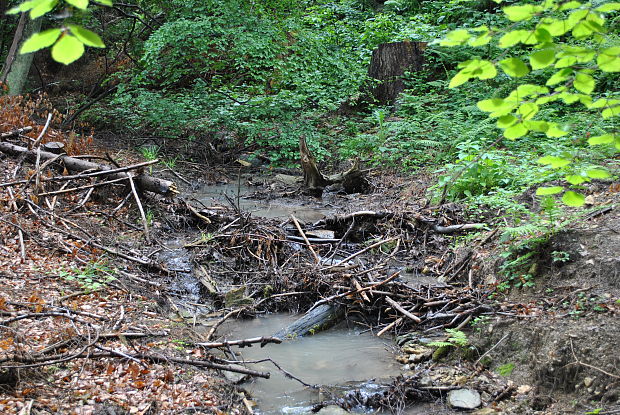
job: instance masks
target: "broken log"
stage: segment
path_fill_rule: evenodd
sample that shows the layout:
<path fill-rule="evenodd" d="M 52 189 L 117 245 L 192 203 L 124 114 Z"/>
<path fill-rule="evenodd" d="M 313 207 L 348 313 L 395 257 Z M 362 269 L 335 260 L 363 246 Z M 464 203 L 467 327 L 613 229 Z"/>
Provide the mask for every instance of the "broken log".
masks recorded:
<path fill-rule="evenodd" d="M 368 190 L 370 185 L 366 177 L 369 170 L 361 170 L 359 167 L 359 160 L 355 160 L 351 168 L 342 173 L 326 176 L 322 174 L 317 165 L 315 159 L 307 145 L 306 138 L 302 135 L 299 139 L 299 145 L 301 165 L 304 173 L 303 186 L 304 190 L 309 194 L 321 197 L 324 188 L 332 184 L 339 183 L 341 184 L 346 193 L 362 193 Z"/>
<path fill-rule="evenodd" d="M 109 180 L 122 179 L 129 179 L 129 174 L 125 172 L 114 172 L 112 168 L 92 162 L 67 156 L 62 156 L 44 151 L 40 151 L 40 159 L 45 160 L 56 159 L 56 163 L 62 163 L 68 170 L 80 172 L 82 171 L 99 172 Z M 141 190 L 161 194 L 165 196 L 172 196 L 178 193 L 175 183 L 170 181 L 156 178 L 141 174 L 133 178 L 135 183 Z M 37 151 L 18 146 L 4 142 L 0 142 L 0 151 L 15 156 L 24 155 L 32 159 L 36 159 L 37 155 Z M 106 174 L 107 170 L 111 173 Z"/>
<path fill-rule="evenodd" d="M 294 322 L 287 327 L 274 334 L 273 337 L 281 339 L 289 339 L 315 333 L 329 328 L 341 321 L 344 317 L 344 309 L 338 305 L 330 304 L 323 304 L 312 309 L 299 319 Z"/>

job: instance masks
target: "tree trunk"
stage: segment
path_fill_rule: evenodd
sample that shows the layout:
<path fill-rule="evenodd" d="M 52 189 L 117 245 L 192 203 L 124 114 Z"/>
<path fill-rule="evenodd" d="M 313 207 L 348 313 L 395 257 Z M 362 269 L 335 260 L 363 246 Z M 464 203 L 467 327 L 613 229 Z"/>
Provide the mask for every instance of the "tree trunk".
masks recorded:
<path fill-rule="evenodd" d="M 24 54 L 19 53 L 22 44 L 26 40 L 33 34 L 40 31 L 42 20 L 41 18 L 32 20 L 27 17 L 27 13 L 22 13 L 16 29 L 12 44 L 6 59 L 2 74 L 0 74 L 0 82 L 8 86 L 8 95 L 21 95 L 23 91 L 32 62 L 34 56 L 32 53 Z"/>
<path fill-rule="evenodd" d="M 317 167 L 315 158 L 311 153 L 306 142 L 305 137 L 301 136 L 299 140 L 299 144 L 301 164 L 304 174 L 304 179 L 303 184 L 305 189 L 310 193 L 319 196 L 321 195 L 324 188 L 331 183 L 328 179 L 324 177 Z"/>
<path fill-rule="evenodd" d="M 277 332 L 273 337 L 281 339 L 294 338 L 309 334 L 313 334 L 331 327 L 343 319 L 344 315 L 344 309 L 337 305 L 323 304 L 310 311 L 287 327 Z"/>
<path fill-rule="evenodd" d="M 423 62 L 423 52 L 426 46 L 426 42 L 411 42 L 406 41 L 381 44 L 378 48 L 374 50 L 371 59 L 368 76 L 381 82 L 370 90 L 372 95 L 379 103 L 385 105 L 392 104 L 400 93 L 404 90 L 404 84 L 401 78 L 407 70 L 420 70 Z"/>

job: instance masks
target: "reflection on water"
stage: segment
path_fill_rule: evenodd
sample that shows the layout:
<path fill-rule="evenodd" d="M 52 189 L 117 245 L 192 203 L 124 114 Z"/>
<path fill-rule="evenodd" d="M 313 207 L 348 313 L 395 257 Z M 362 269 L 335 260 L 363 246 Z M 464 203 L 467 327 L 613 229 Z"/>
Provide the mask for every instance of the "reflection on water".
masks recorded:
<path fill-rule="evenodd" d="M 297 204 L 289 204 L 278 199 L 268 201 L 251 199 L 246 198 L 256 189 L 244 185 L 240 186 L 236 184 L 225 184 L 221 185 L 213 185 L 205 186 L 192 193 L 192 196 L 203 203 L 208 206 L 219 204 L 229 206 L 229 202 L 226 197 L 227 196 L 236 204 L 238 203 L 241 210 L 252 213 L 252 216 L 268 218 L 288 218 L 292 214 L 302 221 L 313 222 L 317 221 L 332 213 L 330 210 L 318 208 L 314 206 L 301 206 Z"/>
<path fill-rule="evenodd" d="M 360 381 L 385 378 L 399 374 L 399 367 L 388 348 L 385 340 L 347 328 L 335 328 L 312 336 L 286 341 L 279 345 L 270 344 L 262 348 L 258 346 L 241 349 L 244 360 L 257 360 L 269 357 L 274 360 L 284 369 L 309 384 L 332 385 L 343 384 L 349 381 Z M 267 370 L 272 374 L 271 379 L 257 379 L 244 386 L 259 404 L 260 412 L 266 414 L 299 413 L 307 413 L 312 404 L 325 398 L 318 391 L 306 388 L 298 382 L 287 378 L 270 363 L 266 363 L 248 365 L 254 369 Z M 268 317 L 244 321 L 236 321 L 227 327 L 231 331 L 227 338 L 248 338 L 258 336 L 269 336 L 293 321 L 297 317 L 289 315 L 273 315 Z"/>

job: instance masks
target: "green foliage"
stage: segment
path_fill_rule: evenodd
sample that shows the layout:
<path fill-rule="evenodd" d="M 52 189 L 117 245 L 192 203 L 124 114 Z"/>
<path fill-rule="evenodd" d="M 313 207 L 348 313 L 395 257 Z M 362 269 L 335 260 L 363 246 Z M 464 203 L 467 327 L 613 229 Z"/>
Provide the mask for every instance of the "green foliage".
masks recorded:
<path fill-rule="evenodd" d="M 502 365 L 497 368 L 497 373 L 501 375 L 502 376 L 510 376 L 515 368 L 515 364 L 513 363 L 509 363 Z"/>
<path fill-rule="evenodd" d="M 95 291 L 103 287 L 109 283 L 116 280 L 114 276 L 115 271 L 108 267 L 104 261 L 96 261 L 98 262 L 93 262 L 82 268 L 74 268 L 69 270 L 61 269 L 57 271 L 58 276 L 59 276 L 67 281 L 76 281 L 84 291 Z"/>
<path fill-rule="evenodd" d="M 543 106 L 554 107 L 579 104 L 591 111 L 592 116 L 607 120 L 620 114 L 620 98 L 615 77 L 616 88 L 612 90 L 601 88 L 597 85 L 611 73 L 620 72 L 620 49 L 617 45 L 617 36 L 610 34 L 605 26 L 607 14 L 617 11 L 616 3 L 605 2 L 591 3 L 543 1 L 539 4 L 522 4 L 506 6 L 502 10 L 506 18 L 514 23 L 504 28 L 483 26 L 472 29 L 457 29 L 447 34 L 440 44 L 449 47 L 466 45 L 476 47 L 496 42 L 499 47 L 518 55 L 502 59 L 470 59 L 458 65 L 459 71 L 450 82 L 450 87 L 456 87 L 472 80 L 524 78 L 519 85 L 503 97 L 499 96 L 477 102 L 479 109 L 488 113 L 491 119 L 495 119 L 505 138 L 513 140 L 520 137 L 545 135 L 550 138 L 563 137 L 569 133 L 567 127 L 540 115 Z M 578 191 L 579 180 L 610 177 L 604 169 L 594 169 L 594 174 L 569 174 L 564 178 L 573 191 L 558 187 L 539 189 L 539 195 L 549 195 L 563 192 L 562 201 L 569 206 L 582 206 L 585 198 Z M 602 134 L 589 139 L 591 145 L 612 144 L 620 151 L 620 137 L 616 125 L 612 125 Z M 558 156 L 545 156 L 538 161 L 557 169 L 569 166 L 573 161 L 570 157 Z"/>
<path fill-rule="evenodd" d="M 446 347 L 446 346 L 463 348 L 469 346 L 469 340 L 466 334 L 460 330 L 448 328 L 444 330 L 448 336 L 447 341 L 439 341 L 429 342 L 428 345 L 434 347 Z"/>
<path fill-rule="evenodd" d="M 20 53 L 22 54 L 34 52 L 52 46 L 51 55 L 54 60 L 67 65 L 79 59 L 84 53 L 86 46 L 101 48 L 105 46 L 99 35 L 78 25 L 68 23 L 60 28 L 53 28 L 34 34 L 21 45 Z M 52 11 L 58 4 L 59 0 L 28 0 L 8 10 L 7 14 L 16 14 L 22 12 L 28 12 L 31 19 L 36 19 Z M 89 5 L 89 0 L 65 0 L 69 4 L 67 10 L 75 8 L 79 10 L 86 10 Z M 112 2 L 108 0 L 100 0 L 96 3 L 107 6 L 112 6 Z"/>

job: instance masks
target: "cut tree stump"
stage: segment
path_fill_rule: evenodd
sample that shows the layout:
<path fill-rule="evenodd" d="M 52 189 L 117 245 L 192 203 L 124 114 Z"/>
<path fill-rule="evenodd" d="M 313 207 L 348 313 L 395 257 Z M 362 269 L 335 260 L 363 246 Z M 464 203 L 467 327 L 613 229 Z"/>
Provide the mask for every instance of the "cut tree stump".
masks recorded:
<path fill-rule="evenodd" d="M 417 70 L 421 69 L 423 61 L 423 52 L 426 47 L 427 42 L 414 42 L 404 41 L 402 42 L 385 43 L 380 45 L 373 51 L 368 72 L 368 76 L 373 79 L 380 81 L 380 83 L 371 89 L 371 93 L 375 100 L 382 104 L 387 105 L 392 104 L 405 87 L 402 77 L 406 71 Z"/>
<path fill-rule="evenodd" d="M 316 160 L 308 148 L 305 137 L 301 136 L 299 142 L 301 165 L 304 173 L 303 188 L 306 193 L 320 197 L 323 191 L 327 186 L 338 183 L 342 184 L 343 188 L 346 193 L 362 193 L 368 190 L 370 185 L 366 177 L 369 170 L 361 170 L 359 167 L 359 160 L 355 160 L 351 168 L 344 172 L 325 177 L 320 171 L 316 163 Z"/>
<path fill-rule="evenodd" d="M 333 326 L 344 318 L 344 308 L 337 305 L 329 304 L 324 304 L 316 307 L 305 314 L 299 319 L 294 322 L 287 327 L 274 334 L 273 337 L 281 339 L 285 339 L 294 338 L 322 331 Z"/>

